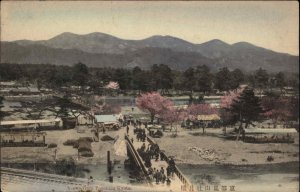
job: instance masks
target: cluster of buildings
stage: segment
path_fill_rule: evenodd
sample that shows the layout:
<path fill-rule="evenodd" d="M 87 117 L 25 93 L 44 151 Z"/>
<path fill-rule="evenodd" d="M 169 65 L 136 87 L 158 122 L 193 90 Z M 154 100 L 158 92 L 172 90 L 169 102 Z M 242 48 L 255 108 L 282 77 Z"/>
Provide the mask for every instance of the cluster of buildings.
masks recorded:
<path fill-rule="evenodd" d="M 0 82 L 0 95 L 5 96 L 3 97 L 8 97 L 25 96 L 31 96 L 44 94 L 48 94 L 53 92 L 53 90 L 52 89 L 44 88 L 40 88 L 40 89 L 34 85 L 31 84 L 27 86 L 25 86 L 15 81 L 10 81 L 8 82 Z"/>

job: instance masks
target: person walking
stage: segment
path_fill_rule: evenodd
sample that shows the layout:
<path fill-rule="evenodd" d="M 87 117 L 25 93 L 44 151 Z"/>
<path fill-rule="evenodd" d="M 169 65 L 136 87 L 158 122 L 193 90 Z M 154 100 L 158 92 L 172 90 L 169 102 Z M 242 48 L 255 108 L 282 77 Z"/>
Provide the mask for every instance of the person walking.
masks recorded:
<path fill-rule="evenodd" d="M 159 184 L 159 171 L 157 169 L 156 172 L 154 176 L 155 176 L 156 184 Z"/>
<path fill-rule="evenodd" d="M 162 176 L 161 180 L 162 184 L 164 184 L 166 180 L 166 178 L 165 174 L 162 174 Z"/>
<path fill-rule="evenodd" d="M 170 175 L 170 167 L 169 165 L 166 169 L 167 177 L 171 176 Z"/>
<path fill-rule="evenodd" d="M 161 167 L 160 171 L 163 175 L 164 173 L 164 169 L 165 168 Z"/>
<path fill-rule="evenodd" d="M 156 152 L 155 155 L 155 161 L 158 161 L 159 157 L 159 153 Z"/>
<path fill-rule="evenodd" d="M 171 181 L 169 178 L 169 176 L 166 181 L 168 187 L 169 185 L 170 187 Z"/>

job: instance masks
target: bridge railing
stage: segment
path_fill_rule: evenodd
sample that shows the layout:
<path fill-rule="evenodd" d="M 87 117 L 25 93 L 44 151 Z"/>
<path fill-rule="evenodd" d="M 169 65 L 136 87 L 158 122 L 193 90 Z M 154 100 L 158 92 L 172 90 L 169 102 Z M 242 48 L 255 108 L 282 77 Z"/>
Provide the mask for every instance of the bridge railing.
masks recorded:
<path fill-rule="evenodd" d="M 184 184 L 182 188 L 182 191 L 187 191 L 192 192 L 194 191 L 194 187 L 193 186 L 190 182 L 180 170 L 175 164 L 175 173 L 183 184 Z M 163 152 L 161 152 L 161 155 L 163 155 L 163 159 L 168 163 L 169 163 L 169 159 L 167 155 Z M 151 138 L 147 136 L 147 141 L 151 144 L 156 144 L 156 142 L 154 142 Z"/>
<path fill-rule="evenodd" d="M 149 176 L 148 177 L 148 172 L 146 168 L 139 155 L 135 149 L 132 143 L 127 135 L 125 135 L 125 139 L 127 142 L 129 146 L 129 148 L 132 153 L 133 157 L 134 157 L 136 162 L 142 171 L 144 175 L 144 176 L 148 182 L 149 185 L 152 186 L 152 182 Z"/>

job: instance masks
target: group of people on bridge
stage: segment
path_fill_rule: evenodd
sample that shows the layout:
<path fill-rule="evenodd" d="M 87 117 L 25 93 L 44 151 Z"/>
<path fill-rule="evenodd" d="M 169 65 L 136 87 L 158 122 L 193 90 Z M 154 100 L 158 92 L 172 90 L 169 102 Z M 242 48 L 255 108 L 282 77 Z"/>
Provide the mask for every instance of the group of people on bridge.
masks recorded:
<path fill-rule="evenodd" d="M 158 184 L 161 183 L 165 183 L 170 186 L 171 182 L 170 177 L 174 175 L 176 169 L 175 166 L 175 162 L 173 158 L 170 158 L 170 160 L 168 160 L 168 166 L 165 170 L 162 166 L 160 170 L 159 170 L 152 166 L 151 160 L 155 158 L 155 161 L 163 161 L 167 160 L 164 154 L 160 149 L 158 145 L 154 143 L 149 143 L 147 147 L 145 143 L 146 136 L 145 129 L 137 128 L 134 130 L 134 134 L 138 135 L 137 136 L 137 141 L 140 142 L 144 142 L 141 147 L 137 149 L 137 151 L 142 159 L 145 163 L 145 165 L 148 169 L 148 176 Z"/>
<path fill-rule="evenodd" d="M 134 129 L 134 134 L 136 134 L 136 137 L 137 141 L 145 142 L 146 138 L 146 136 L 145 129 L 137 128 Z"/>

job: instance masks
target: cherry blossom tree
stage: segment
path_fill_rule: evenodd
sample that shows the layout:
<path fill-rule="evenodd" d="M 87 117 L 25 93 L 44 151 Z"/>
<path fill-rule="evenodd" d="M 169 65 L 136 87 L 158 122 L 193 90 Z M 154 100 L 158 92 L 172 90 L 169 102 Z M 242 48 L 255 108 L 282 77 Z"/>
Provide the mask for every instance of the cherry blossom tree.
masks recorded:
<path fill-rule="evenodd" d="M 248 86 L 245 85 L 241 85 L 240 87 L 234 90 L 228 91 L 225 95 L 220 98 L 220 107 L 225 109 L 229 109 L 234 100 L 238 99 L 238 98 L 246 87 Z"/>
<path fill-rule="evenodd" d="M 206 104 L 194 104 L 190 105 L 187 109 L 187 113 L 190 119 L 191 118 L 192 120 L 196 120 L 199 114 L 200 115 L 209 115 L 218 113 L 217 109 L 213 107 L 212 107 L 208 104 L 204 103 Z"/>
<path fill-rule="evenodd" d="M 284 122 L 288 120 L 292 117 L 292 102 L 290 98 L 286 97 L 277 97 L 279 98 L 273 97 L 265 97 L 262 99 L 262 103 L 265 113 L 264 111 L 264 116 L 270 119 L 272 119 L 274 126 L 276 129 L 278 121 L 279 122 Z"/>
<path fill-rule="evenodd" d="M 151 92 L 149 93 L 141 94 L 136 100 L 136 105 L 142 110 L 150 113 L 151 119 L 152 124 L 155 116 L 155 115 L 159 115 L 162 114 L 167 111 L 174 106 L 174 103 L 170 100 L 160 95 L 159 93 L 155 92 Z"/>
<path fill-rule="evenodd" d="M 234 116 L 230 111 L 231 106 L 233 102 L 238 100 L 239 97 L 243 91 L 247 86 L 245 85 L 240 85 L 237 89 L 229 91 L 226 94 L 220 98 L 220 104 L 221 110 L 220 108 L 219 113 L 221 117 L 224 128 L 225 134 L 226 132 L 226 126 L 236 122 L 234 118 Z"/>
<path fill-rule="evenodd" d="M 171 125 L 171 129 L 173 129 L 173 124 L 175 124 L 175 137 L 177 134 L 177 130 L 178 122 L 179 122 L 185 119 L 187 116 L 186 110 L 185 110 L 182 108 L 176 108 L 175 106 L 171 106 L 167 108 L 163 111 L 160 116 L 161 117 L 163 122 L 168 123 Z"/>
<path fill-rule="evenodd" d="M 106 85 L 105 84 L 104 88 L 111 89 L 119 89 L 119 84 L 120 83 L 111 81 Z"/>

